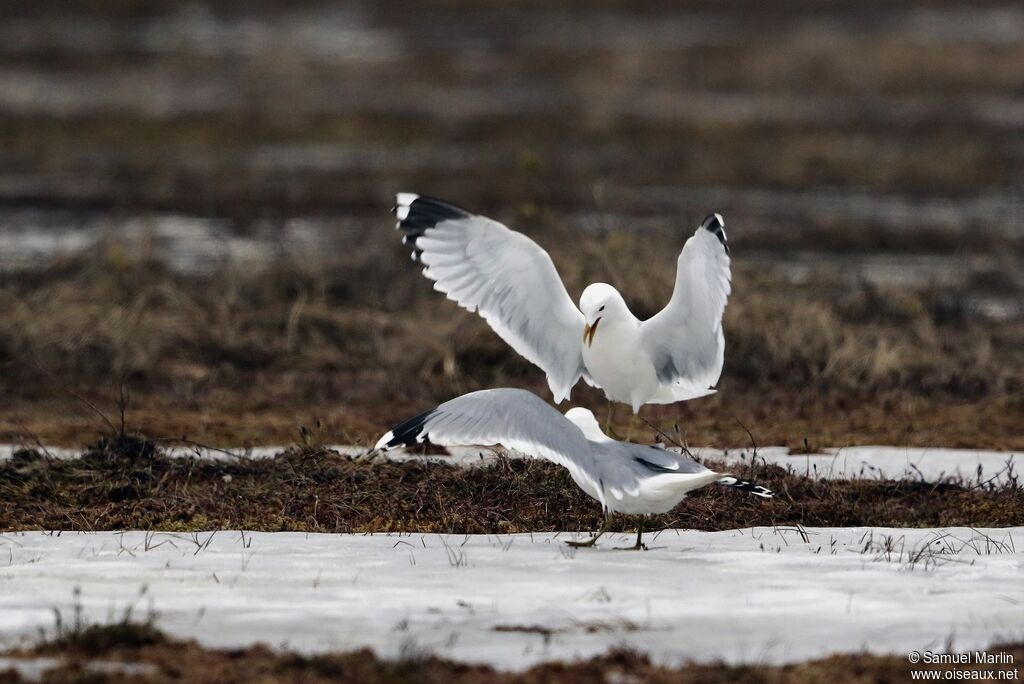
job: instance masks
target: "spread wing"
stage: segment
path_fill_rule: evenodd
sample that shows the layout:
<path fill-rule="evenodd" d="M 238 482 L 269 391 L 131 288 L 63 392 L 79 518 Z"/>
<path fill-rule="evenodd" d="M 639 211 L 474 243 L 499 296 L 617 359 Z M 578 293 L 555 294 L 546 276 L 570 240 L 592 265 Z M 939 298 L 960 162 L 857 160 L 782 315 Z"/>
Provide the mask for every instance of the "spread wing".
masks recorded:
<path fill-rule="evenodd" d="M 394 211 L 398 219 L 398 226 L 405 233 L 404 242 L 414 248 L 413 257 L 427 266 L 422 273 L 435 282 L 434 288 L 470 311 L 477 311 L 500 337 L 521 355 L 544 371 L 556 402 L 566 399 L 584 371 L 581 341 L 585 318 L 571 300 L 548 253 L 526 236 L 486 217 L 475 215 L 445 202 L 409 193 L 399 193 Z"/>
<path fill-rule="evenodd" d="M 696 232 L 685 244 L 678 258 L 676 281 L 672 297 L 664 309 L 641 325 L 641 343 L 653 360 L 658 377 L 662 383 L 683 387 L 694 392 L 705 390 L 717 383 L 722 371 L 724 356 L 724 340 L 722 318 L 731 288 L 731 276 L 729 250 L 721 215 L 715 214 L 706 218 Z"/>
<path fill-rule="evenodd" d="M 551 461 L 568 469 L 576 482 L 589 482 L 595 491 L 601 491 L 596 475 L 590 444 L 580 429 L 543 400 L 524 389 L 500 388 L 473 392 L 448 401 L 431 410 L 403 422 L 384 435 L 375 445 L 375 449 L 386 451 L 427 441 L 440 446 L 500 445 L 526 455 Z"/>

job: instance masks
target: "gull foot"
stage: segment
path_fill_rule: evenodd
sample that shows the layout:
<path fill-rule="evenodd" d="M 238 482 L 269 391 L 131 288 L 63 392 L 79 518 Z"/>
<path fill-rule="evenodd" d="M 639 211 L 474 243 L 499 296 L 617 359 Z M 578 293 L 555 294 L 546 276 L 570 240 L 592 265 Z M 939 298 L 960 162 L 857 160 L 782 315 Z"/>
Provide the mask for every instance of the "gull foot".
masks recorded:
<path fill-rule="evenodd" d="M 564 543 L 571 547 L 576 548 L 587 548 L 595 546 L 598 538 L 599 537 L 595 536 L 584 542 L 572 541 L 565 541 Z"/>
<path fill-rule="evenodd" d="M 645 551 L 649 550 L 646 544 L 641 543 L 630 547 L 614 547 L 614 550 L 631 551 Z"/>

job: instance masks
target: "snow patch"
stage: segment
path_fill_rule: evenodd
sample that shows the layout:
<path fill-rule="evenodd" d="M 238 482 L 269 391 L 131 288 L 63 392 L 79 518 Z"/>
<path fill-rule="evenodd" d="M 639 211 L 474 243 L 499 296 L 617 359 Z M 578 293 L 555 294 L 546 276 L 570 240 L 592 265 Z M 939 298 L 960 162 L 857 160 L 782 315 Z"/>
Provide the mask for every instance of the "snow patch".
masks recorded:
<path fill-rule="evenodd" d="M 924 447 L 854 446 L 823 450 L 825 453 L 793 454 L 785 447 L 764 447 L 757 450 L 756 459 L 758 463 L 776 464 L 793 472 L 817 479 L 902 479 L 934 481 L 949 477 L 961 477 L 972 483 L 986 483 L 997 485 L 1006 483 L 1011 473 L 1021 474 L 1016 468 L 1018 455 L 1012 452 Z M 469 466 L 490 462 L 503 452 L 487 447 L 447 447 L 444 454 L 422 455 L 393 450 L 382 457 L 394 461 L 425 460 Z M 221 449 L 179 446 L 166 449 L 165 453 L 172 457 L 193 457 L 216 460 L 228 460 L 241 457 L 258 458 L 273 457 L 290 447 L 272 446 Z M 703 447 L 690 449 L 700 460 L 716 460 L 732 463 L 750 462 L 754 456 L 751 450 L 723 450 Z M 348 456 L 366 455 L 369 448 L 349 445 L 330 445 L 326 447 Z M 74 458 L 81 454 L 79 449 L 47 448 L 48 454 L 57 459 Z M 9 459 L 22 445 L 0 444 L 0 462 Z"/>
<path fill-rule="evenodd" d="M 233 647 L 259 642 L 310 652 L 368 647 L 389 658 L 413 647 L 461 661 L 489 663 L 503 669 L 521 669 L 542 661 L 585 658 L 622 645 L 638 648 L 664 664 L 722 659 L 731 663 L 780 663 L 844 652 L 898 653 L 941 647 L 952 637 L 957 648 L 981 648 L 1000 638 L 1019 638 L 1024 630 L 1024 550 L 1016 550 L 1024 529 L 755 528 L 712 533 L 670 530 L 646 536 L 651 552 L 613 551 L 632 535 L 614 535 L 595 549 L 572 550 L 560 542 L 576 536 L 568 533 L 489 536 L 433 535 L 348 535 L 218 532 L 214 534 L 32 532 L 0 535 L 0 647 L 21 643 L 53 625 L 53 610 L 73 614 L 77 586 L 85 619 L 103 622 L 132 606 L 137 617 L 152 609 L 160 629 L 213 646 Z"/>

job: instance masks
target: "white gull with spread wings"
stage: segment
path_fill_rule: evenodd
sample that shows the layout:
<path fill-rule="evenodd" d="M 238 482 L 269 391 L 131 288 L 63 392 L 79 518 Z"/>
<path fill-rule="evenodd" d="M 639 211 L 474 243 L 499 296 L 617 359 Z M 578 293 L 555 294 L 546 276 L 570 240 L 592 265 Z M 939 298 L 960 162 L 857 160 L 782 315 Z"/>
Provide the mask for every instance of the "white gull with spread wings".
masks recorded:
<path fill-rule="evenodd" d="M 413 257 L 425 264 L 424 275 L 434 281 L 434 288 L 470 311 L 477 311 L 513 349 L 544 371 L 556 402 L 565 401 L 580 378 L 603 389 L 608 399 L 631 405 L 635 414 L 642 405 L 672 403 L 710 394 L 720 378 L 724 357 L 723 313 L 731 290 L 730 259 L 723 218 L 718 213 L 707 216 L 679 254 L 674 292 L 666 308 L 645 322 L 633 315 L 618 291 L 608 283 L 594 283 L 583 291 L 578 309 L 572 301 L 548 253 L 528 237 L 486 217 L 473 214 L 447 202 L 410 193 L 398 193 L 394 210 L 406 244 L 413 248 Z"/>
<path fill-rule="evenodd" d="M 772 492 L 764 487 L 710 469 L 688 457 L 657 446 L 640 445 L 611 439 L 604 434 L 592 412 L 583 408 L 571 408 L 564 416 L 533 393 L 521 389 L 499 388 L 473 392 L 456 398 L 403 422 L 384 435 L 374 447 L 374 451 L 386 451 L 427 442 L 441 446 L 499 445 L 525 455 L 550 461 L 567 469 L 574 482 L 588 495 L 600 502 L 607 515 L 616 512 L 634 515 L 664 514 L 677 505 L 688 492 L 715 482 L 740 489 L 765 498 L 772 498 Z M 642 518 L 635 548 L 641 548 Z M 591 546 L 598 537 L 589 541 L 572 545 Z"/>

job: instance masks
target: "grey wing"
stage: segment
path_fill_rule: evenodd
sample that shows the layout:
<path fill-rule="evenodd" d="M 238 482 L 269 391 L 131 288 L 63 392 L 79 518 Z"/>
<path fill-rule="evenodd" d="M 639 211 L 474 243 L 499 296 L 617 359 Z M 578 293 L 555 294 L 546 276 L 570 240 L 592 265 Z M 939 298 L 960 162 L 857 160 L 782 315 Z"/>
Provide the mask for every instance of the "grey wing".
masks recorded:
<path fill-rule="evenodd" d="M 658 475 L 694 475 L 711 471 L 701 464 L 685 456 L 658 447 L 611 440 L 606 442 L 593 443 L 600 481 L 609 500 L 622 499 L 624 493 L 637 496 L 642 480 Z"/>
<path fill-rule="evenodd" d="M 651 472 L 656 472 L 682 474 L 694 474 L 709 471 L 705 466 L 686 456 L 657 446 L 643 445 L 624 442 L 616 442 L 608 446 L 614 447 L 622 460 L 636 463 Z"/>
<path fill-rule="evenodd" d="M 405 242 L 414 248 L 413 257 L 425 264 L 424 275 L 435 282 L 434 288 L 470 311 L 477 311 L 500 337 L 521 355 L 544 371 L 556 402 L 566 400 L 584 370 L 582 355 L 582 332 L 585 322 L 582 314 L 571 300 L 548 253 L 523 234 L 511 230 L 499 222 L 466 211 L 442 201 L 407 193 L 399 193 L 395 210 L 399 226 L 405 233 Z"/>
<path fill-rule="evenodd" d="M 386 451 L 427 441 L 442 446 L 481 445 L 500 445 L 532 457 L 548 460 L 567 468 L 577 482 L 589 482 L 600 492 L 594 470 L 591 444 L 577 427 L 539 397 L 523 389 L 501 388 L 473 392 L 448 401 L 431 410 L 407 420 L 392 429 L 377 442 L 375 449 Z"/>
<path fill-rule="evenodd" d="M 712 214 L 685 244 L 678 258 L 676 280 L 672 297 L 667 306 L 655 316 L 641 324 L 641 343 L 652 359 L 659 379 L 662 383 L 682 386 L 693 392 L 699 392 L 714 386 L 720 378 L 724 359 L 724 337 L 722 319 L 731 288 L 731 276 L 729 252 L 721 217 Z"/>

